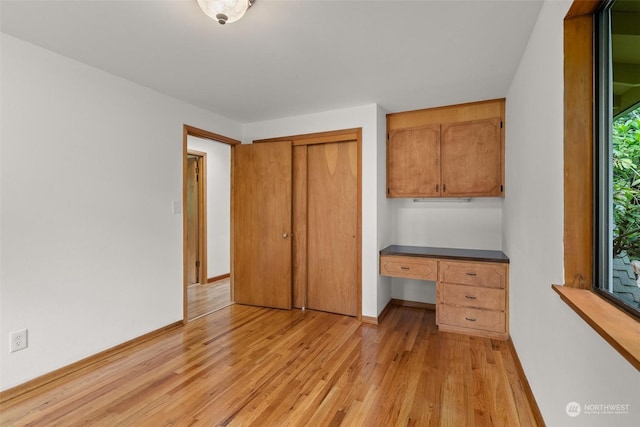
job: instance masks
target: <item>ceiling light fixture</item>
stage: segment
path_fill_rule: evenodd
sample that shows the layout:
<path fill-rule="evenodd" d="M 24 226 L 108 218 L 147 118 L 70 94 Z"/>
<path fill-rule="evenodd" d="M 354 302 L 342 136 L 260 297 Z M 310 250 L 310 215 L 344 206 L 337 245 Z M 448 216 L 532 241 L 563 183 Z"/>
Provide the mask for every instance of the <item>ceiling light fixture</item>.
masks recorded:
<path fill-rule="evenodd" d="M 197 0 L 198 4 L 205 14 L 214 19 L 223 25 L 227 23 L 231 23 L 237 21 L 244 16 L 249 7 L 251 7 L 255 0 Z"/>

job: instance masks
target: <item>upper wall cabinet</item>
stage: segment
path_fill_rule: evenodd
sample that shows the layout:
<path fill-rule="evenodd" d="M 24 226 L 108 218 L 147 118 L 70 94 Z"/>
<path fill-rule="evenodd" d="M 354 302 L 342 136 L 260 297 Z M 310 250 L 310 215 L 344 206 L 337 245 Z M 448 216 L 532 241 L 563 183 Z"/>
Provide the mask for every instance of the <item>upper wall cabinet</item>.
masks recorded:
<path fill-rule="evenodd" d="M 494 100 L 391 114 L 387 114 L 387 197 L 504 197 L 504 121 L 505 99 Z"/>

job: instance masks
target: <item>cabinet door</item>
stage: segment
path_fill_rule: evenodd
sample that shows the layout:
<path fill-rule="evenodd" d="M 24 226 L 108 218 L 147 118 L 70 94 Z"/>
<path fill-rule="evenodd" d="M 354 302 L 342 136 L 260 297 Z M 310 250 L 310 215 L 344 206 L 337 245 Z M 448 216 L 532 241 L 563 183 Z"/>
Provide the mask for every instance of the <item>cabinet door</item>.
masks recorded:
<path fill-rule="evenodd" d="M 502 141 L 501 120 L 497 118 L 482 120 L 445 124 L 442 125 L 442 142 L 441 146 L 442 172 L 442 196 L 446 197 L 477 196 L 502 196 L 503 146 Z"/>
<path fill-rule="evenodd" d="M 291 307 L 291 248 L 292 152 L 291 141 L 265 144 L 245 144 L 234 147 L 232 196 L 233 208 L 233 270 L 234 298 L 236 303 L 287 309 Z"/>
<path fill-rule="evenodd" d="M 387 197 L 436 197 L 440 195 L 440 124 L 422 127 L 398 130 L 390 132 L 387 147 Z"/>

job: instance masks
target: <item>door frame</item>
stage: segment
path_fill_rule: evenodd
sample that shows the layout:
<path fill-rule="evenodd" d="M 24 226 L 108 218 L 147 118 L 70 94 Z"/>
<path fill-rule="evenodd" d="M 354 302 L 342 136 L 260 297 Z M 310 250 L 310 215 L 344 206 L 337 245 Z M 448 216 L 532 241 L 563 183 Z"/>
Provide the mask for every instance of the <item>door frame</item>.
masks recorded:
<path fill-rule="evenodd" d="M 357 252 L 357 263 L 356 267 L 357 273 L 357 320 L 362 321 L 362 128 L 353 128 L 348 129 L 320 132 L 256 140 L 252 143 L 267 143 L 287 141 L 291 141 L 293 147 L 307 145 L 356 141 L 357 147 L 357 232 L 356 240 Z"/>
<path fill-rule="evenodd" d="M 182 207 L 186 206 L 187 180 L 188 167 L 187 164 L 187 157 L 189 153 L 199 153 L 188 149 L 188 137 L 192 136 L 204 139 L 208 139 L 212 141 L 229 145 L 231 149 L 231 162 L 233 162 L 234 150 L 234 146 L 241 144 L 241 141 L 212 132 L 188 125 L 183 124 L 182 165 L 183 174 L 182 181 Z M 186 254 L 187 250 L 186 234 L 187 226 L 186 216 L 183 209 L 183 294 L 183 325 L 189 322 L 188 312 L 188 291 L 187 268 L 186 264 L 187 260 Z M 200 283 L 206 283 L 208 278 L 206 276 L 207 271 L 206 264 L 206 216 L 203 215 L 200 222 L 199 227 L 201 256 Z M 199 191 L 206 191 L 206 179 L 203 179 L 202 185 L 199 186 Z M 231 230 L 233 227 L 233 205 L 231 205 L 230 219 L 231 221 Z M 233 250 L 233 237 L 231 234 L 231 244 L 230 253 L 232 257 Z M 233 273 L 231 270 L 231 292 L 233 292 Z M 204 214 L 206 215 L 206 203 L 202 203 L 204 210 Z M 230 177 L 231 187 L 233 186 L 233 176 Z M 233 261 L 231 258 L 230 269 L 232 269 Z M 204 252 L 202 252 L 203 246 L 202 245 L 204 239 Z M 201 176 L 205 176 L 206 168 Z M 233 293 L 230 298 L 233 300 Z"/>

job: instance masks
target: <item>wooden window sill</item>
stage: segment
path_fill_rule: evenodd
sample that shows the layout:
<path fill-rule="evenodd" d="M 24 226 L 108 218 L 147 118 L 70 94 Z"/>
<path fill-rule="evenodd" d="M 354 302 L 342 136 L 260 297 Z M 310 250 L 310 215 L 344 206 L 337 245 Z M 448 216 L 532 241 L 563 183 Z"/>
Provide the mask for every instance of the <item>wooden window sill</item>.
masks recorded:
<path fill-rule="evenodd" d="M 626 359 L 637 369 L 640 370 L 640 322 L 631 316 L 599 296 L 590 290 L 580 289 L 557 285 L 552 285 L 553 289 L 559 294 L 561 299 L 565 302 L 608 342 Z"/>

